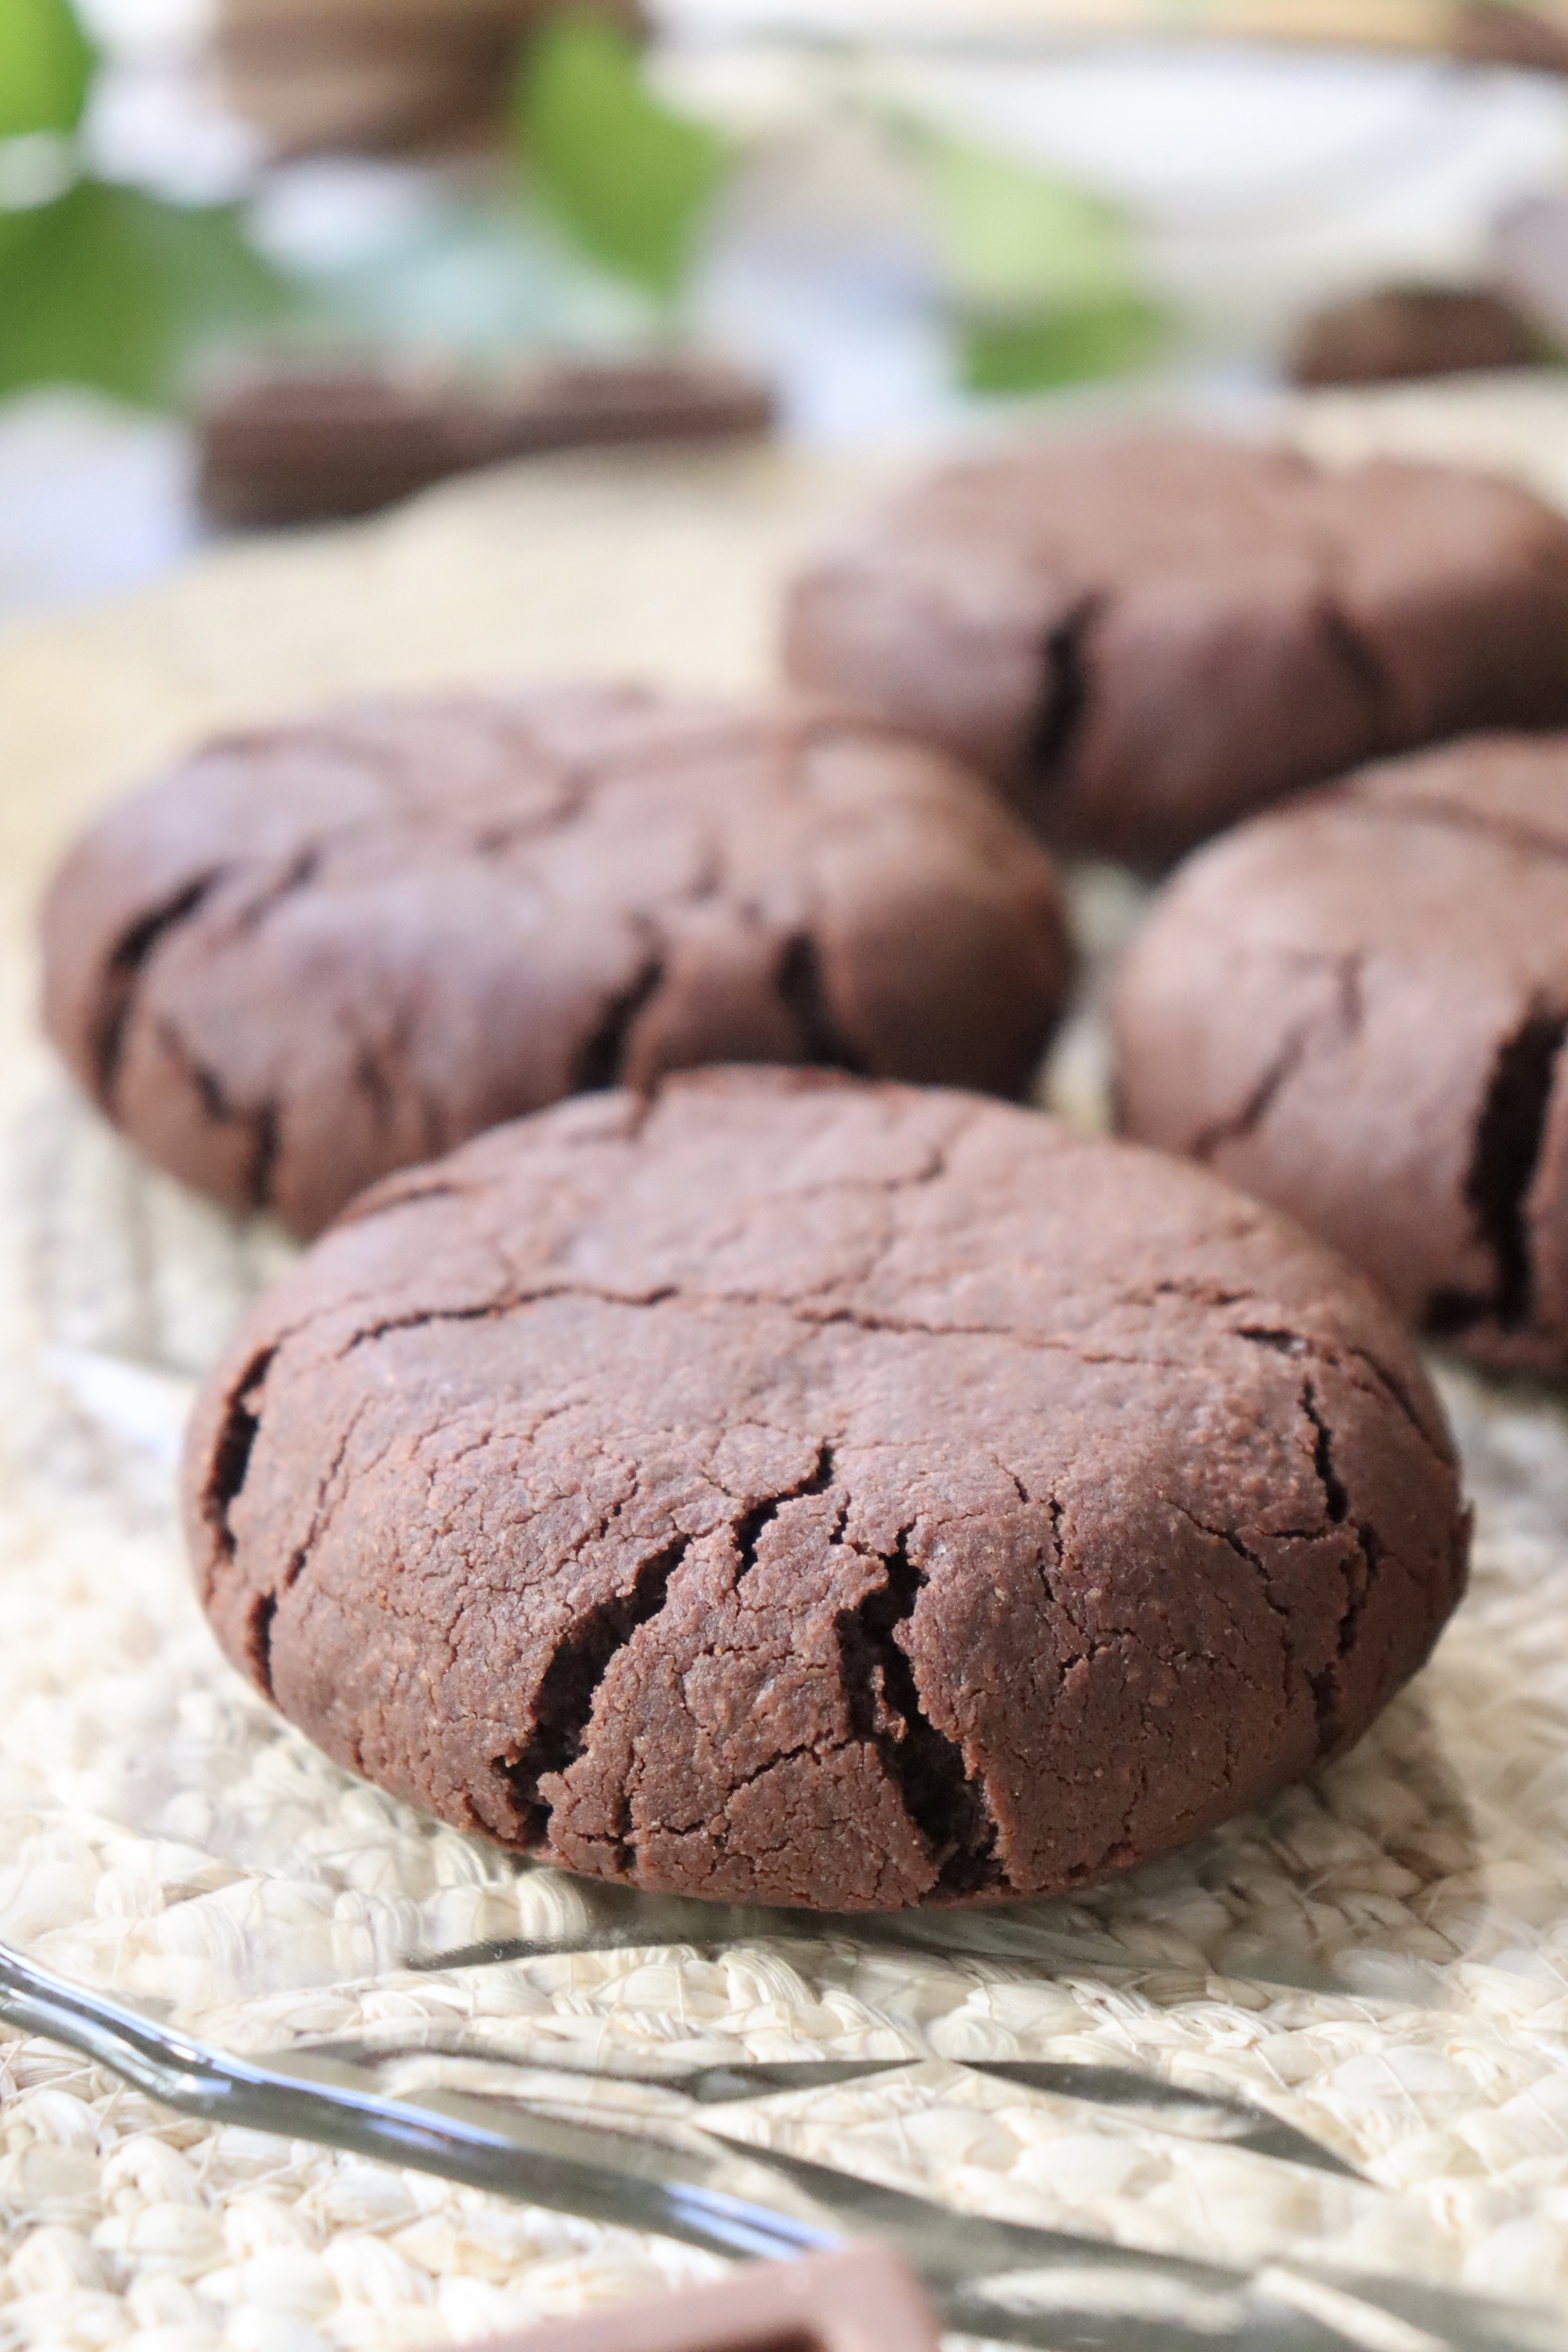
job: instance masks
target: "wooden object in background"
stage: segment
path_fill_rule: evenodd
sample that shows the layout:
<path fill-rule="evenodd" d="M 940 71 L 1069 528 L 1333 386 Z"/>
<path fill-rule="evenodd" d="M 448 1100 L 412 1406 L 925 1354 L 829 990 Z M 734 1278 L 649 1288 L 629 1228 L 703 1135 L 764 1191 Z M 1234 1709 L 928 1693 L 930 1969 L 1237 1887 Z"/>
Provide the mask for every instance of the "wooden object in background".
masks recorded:
<path fill-rule="evenodd" d="M 563 0 L 217 0 L 217 57 L 227 99 L 282 153 L 461 146 L 499 131 L 511 62 L 528 28 Z M 1568 73 L 1568 0 L 1189 0 L 1177 15 L 1164 0 L 841 0 L 831 29 L 868 39 L 996 37 L 1032 45 L 1130 36 L 1201 37 L 1440 52 L 1468 59 Z M 753 0 L 734 0 L 734 27 L 790 33 L 790 0 L 760 8 Z M 634 28 L 644 23 L 639 0 L 574 0 Z M 725 12 L 706 4 L 697 13 L 704 28 L 723 27 Z M 826 12 L 817 5 L 801 9 L 802 26 L 821 28 Z M 680 0 L 665 0 L 659 16 L 679 29 Z"/>
<path fill-rule="evenodd" d="M 1037 47 L 1123 37 L 1175 40 L 1212 38 L 1294 45 L 1434 51 L 1487 61 L 1568 68 L 1568 0 L 659 0 L 652 12 L 661 26 L 679 30 L 687 13 L 705 35 L 762 31 L 788 37 L 793 26 L 883 42 L 994 39 Z"/>

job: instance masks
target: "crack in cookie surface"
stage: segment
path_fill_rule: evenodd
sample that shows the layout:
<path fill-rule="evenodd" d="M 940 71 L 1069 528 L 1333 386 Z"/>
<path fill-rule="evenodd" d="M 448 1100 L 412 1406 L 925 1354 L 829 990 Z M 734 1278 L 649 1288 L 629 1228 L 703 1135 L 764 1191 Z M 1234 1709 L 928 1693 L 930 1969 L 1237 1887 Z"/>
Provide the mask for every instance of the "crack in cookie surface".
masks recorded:
<path fill-rule="evenodd" d="M 1488 1296 L 1440 1290 L 1429 1300 L 1425 1321 L 1435 1334 L 1454 1334 L 1489 1318 L 1509 1332 L 1529 1324 L 1534 1304 L 1534 1279 L 1526 1205 L 1538 1169 L 1568 1020 L 1568 1013 L 1536 1004 L 1499 1046 L 1476 1127 L 1463 1192 L 1495 1265 L 1495 1286 Z"/>
<path fill-rule="evenodd" d="M 104 968 L 100 1003 L 91 1019 L 92 1057 L 99 1092 L 105 1102 L 113 1099 L 126 1030 L 133 1013 L 140 978 L 161 941 L 184 923 L 191 921 L 224 878 L 224 867 L 213 866 L 180 884 L 170 896 L 137 917 L 112 945 Z"/>
<path fill-rule="evenodd" d="M 496 1765 L 509 1783 L 521 1818 L 523 1843 L 541 1843 L 547 1837 L 550 1808 L 540 1793 L 542 1780 L 565 1774 L 583 1754 L 594 1707 L 610 1662 L 640 1628 L 649 1623 L 666 1605 L 671 1583 L 689 1550 L 691 1538 L 680 1535 L 636 1564 L 628 1591 L 598 1602 L 574 1622 L 551 1655 L 533 1699 L 531 1726 L 525 1745 L 515 1759 L 499 1759 Z"/>

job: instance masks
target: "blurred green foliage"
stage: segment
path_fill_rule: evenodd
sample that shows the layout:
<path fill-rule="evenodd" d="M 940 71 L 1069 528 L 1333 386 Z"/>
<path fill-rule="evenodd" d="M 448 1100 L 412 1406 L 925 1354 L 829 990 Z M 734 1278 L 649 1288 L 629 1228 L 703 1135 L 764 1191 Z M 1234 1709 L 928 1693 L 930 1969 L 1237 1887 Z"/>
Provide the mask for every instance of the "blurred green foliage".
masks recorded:
<path fill-rule="evenodd" d="M 671 111 L 647 89 L 637 46 L 619 27 L 589 14 L 569 14 L 548 22 L 531 46 L 520 69 L 513 122 L 531 183 L 548 207 L 595 259 L 660 296 L 675 296 L 688 273 L 702 222 L 729 169 L 728 145 L 714 131 Z"/>
<path fill-rule="evenodd" d="M 932 205 L 939 257 L 951 291 L 970 307 L 1015 315 L 1095 300 L 1132 289 L 1138 277 L 1130 226 L 1120 208 L 1080 187 L 1008 158 L 952 138 L 925 136 L 920 140 Z"/>
<path fill-rule="evenodd" d="M 288 303 L 287 290 L 247 240 L 236 209 L 174 205 L 135 189 L 84 177 L 55 202 L 0 217 L 0 393 L 35 383 L 68 382 L 85 384 L 139 404 L 176 404 L 186 369 L 202 347 L 219 334 L 275 319 Z"/>
<path fill-rule="evenodd" d="M 249 245 L 236 208 L 174 205 L 136 188 L 106 183 L 84 170 L 73 144 L 62 146 L 64 187 L 47 200 L 0 209 L 0 394 L 40 382 L 83 383 L 137 404 L 167 404 L 177 400 L 191 359 L 216 334 L 277 316 L 289 301 L 286 287 Z M 97 61 L 92 46 L 66 0 L 0 0 L 0 142 L 52 134 L 65 142 L 81 121 Z"/>
<path fill-rule="evenodd" d="M 0 0 L 0 139 L 46 132 L 66 133 L 74 130 L 81 120 L 96 60 L 93 47 L 68 0 Z"/>
<path fill-rule="evenodd" d="M 966 389 L 985 394 L 1017 394 L 1130 371 L 1146 364 L 1157 352 L 1168 322 L 1143 290 L 1131 225 L 1121 210 L 1091 192 L 1002 155 L 946 137 L 917 133 L 943 278 L 955 314 L 961 375 Z"/>
<path fill-rule="evenodd" d="M 527 192 L 447 204 L 428 236 L 387 257 L 382 270 L 307 285 L 286 281 L 256 250 L 238 206 L 186 206 L 93 176 L 78 135 L 99 60 L 70 0 L 0 0 L 0 394 L 34 383 L 78 382 L 138 404 L 177 404 L 194 360 L 211 343 L 289 316 L 306 335 L 358 331 L 395 343 L 406 332 L 471 342 L 482 319 L 491 342 L 550 339 L 566 319 L 646 335 L 688 283 L 707 221 L 736 157 L 727 138 L 667 106 L 650 87 L 639 45 L 618 26 L 582 6 L 547 21 L 519 64 L 512 125 Z M 1118 209 L 1076 185 L 908 118 L 882 116 L 922 188 L 961 381 L 975 393 L 1016 394 L 1140 367 L 1160 348 L 1164 321 L 1142 291 L 1130 225 Z"/>
<path fill-rule="evenodd" d="M 1156 357 L 1169 328 L 1165 314 L 1155 305 L 1134 293 L 1078 307 L 1064 306 L 1036 316 L 963 321 L 959 330 L 961 374 L 965 389 L 984 394 L 1016 394 L 1134 372 Z"/>

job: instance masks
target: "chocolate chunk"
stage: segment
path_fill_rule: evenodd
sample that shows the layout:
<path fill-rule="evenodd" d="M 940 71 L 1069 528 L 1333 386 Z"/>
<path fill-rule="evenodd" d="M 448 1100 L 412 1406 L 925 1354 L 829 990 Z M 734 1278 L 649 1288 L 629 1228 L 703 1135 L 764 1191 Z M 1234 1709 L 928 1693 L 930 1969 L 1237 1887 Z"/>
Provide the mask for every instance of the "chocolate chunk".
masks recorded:
<path fill-rule="evenodd" d="M 268 525 L 366 514 L 448 476 L 519 456 L 569 446 L 654 441 L 716 439 L 764 433 L 772 422 L 772 395 L 762 380 L 719 361 L 675 358 L 630 362 L 555 362 L 480 378 L 434 366 L 260 367 L 211 387 L 198 406 L 199 497 L 210 519 L 226 525 Z"/>
<path fill-rule="evenodd" d="M 249 1315 L 195 1410 L 184 1467 L 186 1527 L 202 1601 L 232 1662 L 333 1759 L 453 1823 L 586 1874 L 658 1892 L 846 1911 L 1001 1900 L 1074 1887 L 1180 1843 L 1348 1747 L 1424 1658 L 1464 1584 L 1468 1528 L 1442 1413 L 1393 1314 L 1343 1263 L 1205 1171 L 976 1096 L 802 1071 L 722 1070 L 558 1105 L 372 1191 Z"/>
<path fill-rule="evenodd" d="M 791 675 L 953 750 L 994 776 L 1048 841 L 1156 868 L 1255 807 L 1375 755 L 1485 724 L 1550 726 L 1568 719 L 1568 522 L 1520 488 L 1465 470 L 1381 461 L 1334 471 L 1289 451 L 1173 434 L 1057 437 L 954 467 L 902 496 L 842 552 L 824 556 L 795 584 L 784 647 Z"/>
<path fill-rule="evenodd" d="M 1407 1319 L 1490 1364 L 1568 1372 L 1568 1088 L 1561 1076 L 1568 1013 L 1568 739 L 1481 738 L 1369 770 L 1290 810 L 1261 818 L 1194 857 L 1170 883 L 1124 963 L 1116 1009 L 1117 1097 L 1128 1133 L 1191 1155 L 1298 1217 L 1374 1276 Z"/>
<path fill-rule="evenodd" d="M 1305 386 L 1364 383 L 1529 366 L 1544 356 L 1542 341 L 1510 300 L 1484 288 L 1392 287 L 1327 306 L 1304 321 L 1287 359 L 1286 371 L 1291 380 Z"/>
<path fill-rule="evenodd" d="M 315 1232 L 371 1179 L 559 1097 L 709 1061 L 823 1062 L 875 1074 L 1024 1092 L 1066 996 L 1070 963 L 1062 904 L 1049 861 L 984 785 L 941 755 L 829 710 L 698 701 L 633 688 L 587 687 L 366 706 L 221 740 L 98 823 L 65 862 L 44 912 L 46 1024 L 83 1085 L 151 1159 L 235 1210 L 270 1209 L 300 1234 Z"/>
<path fill-rule="evenodd" d="M 914 2273 L 894 2252 L 868 2239 L 845 2251 L 784 2263 L 750 2263 L 720 2282 L 530 2327 L 518 2336 L 492 2340 L 484 2352 L 939 2352 L 938 2322 Z"/>

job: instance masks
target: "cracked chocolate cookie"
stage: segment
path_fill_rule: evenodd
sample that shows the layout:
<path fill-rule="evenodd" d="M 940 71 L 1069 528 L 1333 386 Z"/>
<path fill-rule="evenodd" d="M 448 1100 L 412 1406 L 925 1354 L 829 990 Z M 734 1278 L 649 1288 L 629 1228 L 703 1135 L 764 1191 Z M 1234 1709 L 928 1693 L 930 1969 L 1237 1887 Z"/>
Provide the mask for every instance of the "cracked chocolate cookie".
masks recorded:
<path fill-rule="evenodd" d="M 803 1063 L 1020 1095 L 1027 1087 L 1066 994 L 1071 957 L 1051 865 L 992 793 L 942 754 L 823 709 L 731 706 L 633 688 L 585 688 L 368 706 L 223 739 L 93 826 L 57 877 L 44 916 L 46 1025 L 85 1087 L 151 1160 L 236 1211 L 268 1210 L 309 1236 L 371 1180 L 562 1097 L 706 1062 Z"/>
<path fill-rule="evenodd" d="M 1120 972 L 1114 1013 L 1118 1114 L 1126 1133 L 1205 1161 L 1248 1191 L 1290 1212 L 1375 1277 L 1409 1322 L 1491 1364 L 1568 1372 L 1568 1093 L 1561 1052 L 1568 1024 L 1568 739 L 1492 736 L 1386 763 L 1247 826 L 1197 855 L 1167 885 Z"/>
<path fill-rule="evenodd" d="M 461 1827 L 641 1888 L 840 1910 L 1035 1895 L 1075 1885 L 1182 1842 L 1348 1746 L 1424 1658 L 1462 1590 L 1468 1533 L 1443 1415 L 1394 1318 L 1360 1278 L 1294 1227 L 1196 1169 L 980 1097 L 795 1071 L 721 1070 L 559 1105 L 374 1189 L 253 1310 L 195 1411 L 184 1474 L 189 1539 L 204 1602 L 228 1657 L 333 1758 Z"/>
<path fill-rule="evenodd" d="M 1553 726 L 1568 719 L 1568 523 L 1521 489 L 1472 472 L 1384 460 L 1331 471 L 1291 451 L 1172 434 L 1056 439 L 951 468 L 896 500 L 857 542 L 817 562 L 795 584 L 787 614 L 785 656 L 790 674 L 954 751 L 997 779 L 1047 840 L 1155 869 L 1258 806 L 1374 757 L 1479 726 Z"/>

